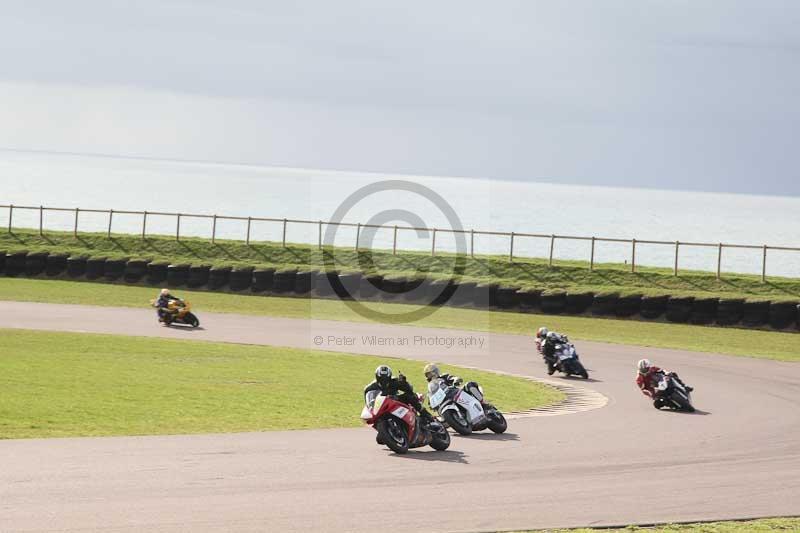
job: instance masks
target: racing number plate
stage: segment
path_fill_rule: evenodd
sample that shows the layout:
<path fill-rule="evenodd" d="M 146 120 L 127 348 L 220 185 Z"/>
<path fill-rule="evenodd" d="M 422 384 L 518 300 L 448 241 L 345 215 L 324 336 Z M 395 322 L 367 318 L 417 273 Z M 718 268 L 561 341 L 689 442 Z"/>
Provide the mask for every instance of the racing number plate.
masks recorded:
<path fill-rule="evenodd" d="M 429 401 L 431 407 L 436 408 L 444 399 L 446 395 L 445 390 L 440 388 L 437 392 L 430 396 Z"/>

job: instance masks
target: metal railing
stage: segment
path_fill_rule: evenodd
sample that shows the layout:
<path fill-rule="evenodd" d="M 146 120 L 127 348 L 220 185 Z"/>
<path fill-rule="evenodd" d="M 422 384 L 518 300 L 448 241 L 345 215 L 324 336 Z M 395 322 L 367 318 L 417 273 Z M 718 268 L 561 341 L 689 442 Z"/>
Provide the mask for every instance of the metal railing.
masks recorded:
<path fill-rule="evenodd" d="M 513 263 L 515 241 L 522 238 L 544 239 L 549 240 L 548 266 L 553 266 L 555 244 L 557 240 L 587 241 L 591 243 L 589 262 L 589 268 L 594 270 L 596 243 L 602 242 L 630 244 L 630 272 L 636 272 L 636 245 L 658 245 L 674 247 L 674 259 L 673 274 L 677 277 L 679 270 L 679 255 L 682 247 L 717 248 L 716 278 L 721 279 L 723 248 L 761 250 L 761 281 L 766 280 L 768 250 L 775 250 L 800 252 L 800 247 L 765 245 L 748 245 L 736 244 L 628 239 L 514 232 L 506 232 L 444 228 L 433 228 L 391 225 L 382 225 L 280 218 L 228 216 L 229 215 L 179 213 L 152 211 L 140 211 L 105 209 L 91 209 L 17 205 L 9 204 L 0 207 L 8 209 L 7 231 L 13 234 L 13 217 L 16 210 L 38 210 L 38 230 L 40 235 L 45 235 L 44 212 L 49 211 L 74 213 L 73 236 L 78 236 L 80 213 L 107 214 L 107 236 L 111 238 L 114 215 L 141 215 L 141 238 L 146 239 L 148 216 L 162 216 L 175 217 L 175 239 L 179 241 L 181 237 L 181 220 L 189 218 L 212 220 L 210 242 L 215 243 L 217 232 L 217 220 L 246 221 L 245 244 L 250 244 L 252 222 L 268 222 L 282 225 L 281 246 L 286 247 L 287 225 L 292 224 L 316 225 L 318 229 L 318 248 L 323 248 L 323 226 L 329 225 L 356 228 L 355 251 L 361 250 L 359 241 L 362 229 L 393 229 L 392 253 L 397 254 L 398 231 L 432 232 L 430 255 L 436 255 L 436 234 L 441 233 L 469 235 L 469 256 L 475 257 L 475 235 L 506 237 L 509 239 L 508 260 Z"/>

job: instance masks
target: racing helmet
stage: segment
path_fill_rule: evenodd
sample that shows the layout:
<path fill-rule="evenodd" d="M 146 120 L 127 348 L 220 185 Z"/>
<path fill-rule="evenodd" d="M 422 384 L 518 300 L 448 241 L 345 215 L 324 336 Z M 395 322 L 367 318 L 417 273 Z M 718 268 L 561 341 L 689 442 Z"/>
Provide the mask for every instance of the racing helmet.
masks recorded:
<path fill-rule="evenodd" d="M 392 369 L 385 365 L 381 365 L 376 368 L 375 373 L 375 379 L 379 385 L 384 386 L 390 382 L 392 378 Z"/>
<path fill-rule="evenodd" d="M 432 379 L 438 379 L 440 376 L 440 370 L 438 366 L 434 363 L 430 363 L 425 366 L 423 371 L 424 375 L 429 383 Z"/>
<path fill-rule="evenodd" d="M 552 331 L 551 331 L 547 333 L 546 338 L 550 342 L 554 343 L 559 341 L 559 336 L 556 332 Z"/>
<path fill-rule="evenodd" d="M 169 289 L 165 288 L 162 288 L 160 292 L 161 296 L 165 296 L 169 295 Z"/>
<path fill-rule="evenodd" d="M 643 375 L 647 373 L 650 368 L 652 367 L 652 363 L 647 359 L 641 359 L 638 363 L 637 365 L 638 369 L 638 373 Z"/>
<path fill-rule="evenodd" d="M 549 332 L 549 330 L 545 327 L 539 327 L 536 333 L 536 338 L 541 339 L 542 339 L 546 338 Z"/>

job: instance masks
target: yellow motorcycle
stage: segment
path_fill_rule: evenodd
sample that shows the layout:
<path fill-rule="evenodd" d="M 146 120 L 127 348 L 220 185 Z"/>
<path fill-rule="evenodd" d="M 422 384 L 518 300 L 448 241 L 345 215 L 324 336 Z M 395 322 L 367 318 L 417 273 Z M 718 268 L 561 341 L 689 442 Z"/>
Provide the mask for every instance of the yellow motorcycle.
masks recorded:
<path fill-rule="evenodd" d="M 200 324 L 199 320 L 195 314 L 191 312 L 191 306 L 188 301 L 177 299 L 173 299 L 168 302 L 167 308 L 167 312 L 159 312 L 159 322 L 163 323 L 166 327 L 175 324 L 183 324 L 188 325 L 194 328 L 198 327 Z M 151 305 L 158 308 L 157 300 L 151 300 Z"/>

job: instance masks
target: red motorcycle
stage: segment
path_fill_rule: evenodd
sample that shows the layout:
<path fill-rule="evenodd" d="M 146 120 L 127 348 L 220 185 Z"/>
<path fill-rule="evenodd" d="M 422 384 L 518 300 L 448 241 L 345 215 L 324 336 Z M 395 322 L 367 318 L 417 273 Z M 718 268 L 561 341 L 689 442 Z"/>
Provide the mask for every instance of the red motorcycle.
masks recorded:
<path fill-rule="evenodd" d="M 384 444 L 396 453 L 403 454 L 410 449 L 429 445 L 436 450 L 442 451 L 447 449 L 450 444 L 450 436 L 445 427 L 439 422 L 435 420 L 426 423 L 417 414 L 414 408 L 400 401 L 392 396 L 384 396 L 378 391 L 369 391 L 365 396 L 365 406 L 362 411 L 361 418 L 365 423 L 374 427 L 378 433 L 376 441 L 380 444 Z"/>

